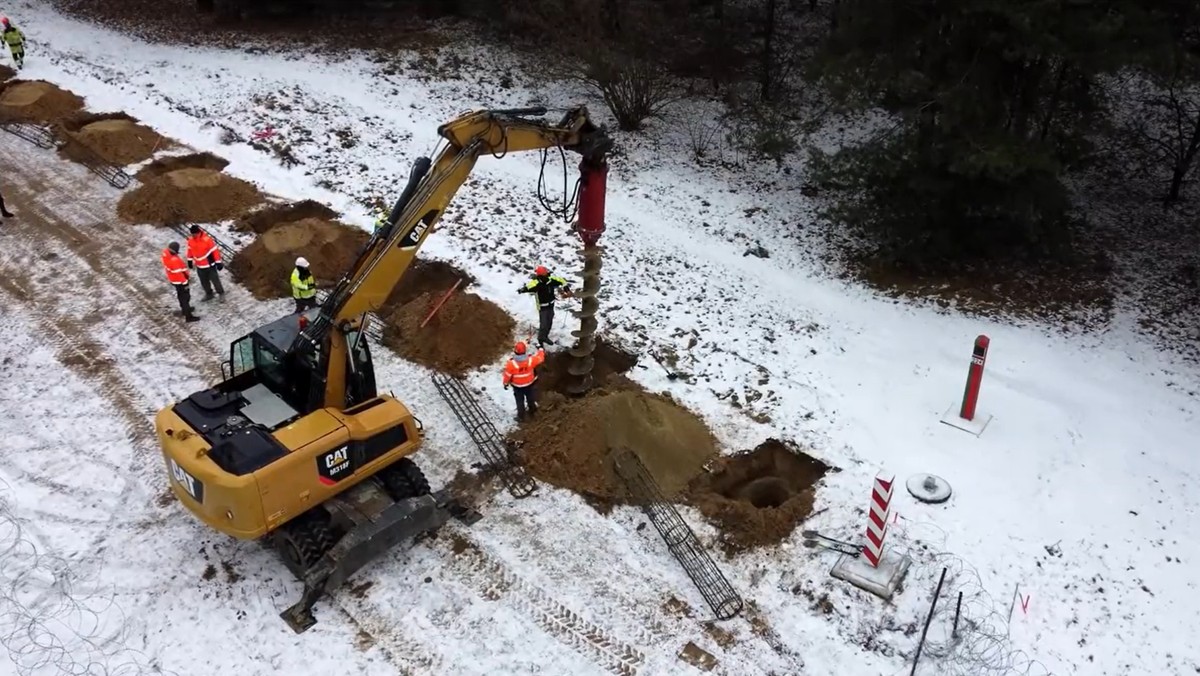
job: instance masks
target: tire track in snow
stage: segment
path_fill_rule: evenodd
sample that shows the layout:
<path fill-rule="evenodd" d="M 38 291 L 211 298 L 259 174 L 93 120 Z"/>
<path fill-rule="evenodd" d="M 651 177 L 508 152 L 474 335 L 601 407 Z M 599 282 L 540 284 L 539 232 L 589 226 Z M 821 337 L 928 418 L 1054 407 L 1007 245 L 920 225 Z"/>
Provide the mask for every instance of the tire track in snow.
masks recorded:
<path fill-rule="evenodd" d="M 575 612 L 548 592 L 522 578 L 502 561 L 471 540 L 459 529 L 450 526 L 452 536 L 434 540 L 435 547 L 442 549 L 448 562 L 444 569 L 455 574 L 462 582 L 475 589 L 484 598 L 491 601 L 505 600 L 510 607 L 523 613 L 553 638 L 616 676 L 635 676 L 645 661 L 645 656 L 637 649 Z"/>
<path fill-rule="evenodd" d="M 138 395 L 99 346 L 89 339 L 85 330 L 72 318 L 43 310 L 49 303 L 34 303 L 24 273 L 3 261 L 0 265 L 0 293 L 7 297 L 9 308 L 21 308 L 39 329 L 61 364 L 85 382 L 93 384 L 95 391 L 111 405 L 117 422 L 130 440 L 132 453 L 128 466 L 116 474 L 123 486 L 116 492 L 106 491 L 104 496 L 112 506 L 107 520 L 90 524 L 103 526 L 87 546 L 86 551 L 95 551 L 112 532 L 112 528 L 125 512 L 125 505 L 139 487 L 134 475 L 153 452 L 156 440 L 142 409 L 138 404 Z M 78 487 L 68 487 L 51 479 L 42 483 L 57 495 L 74 503 L 89 496 Z M 88 455 L 75 453 L 71 461 L 83 465 L 92 461 Z M 100 469 L 102 475 L 113 473 L 109 462 L 92 463 Z M 62 521 L 77 524 L 78 520 L 67 515 Z M 62 486 L 68 490 L 56 490 L 54 486 Z"/>
<path fill-rule="evenodd" d="M 71 186 L 63 184 L 69 174 L 63 171 L 54 178 L 33 174 L 26 169 L 19 174 L 23 180 L 6 184 L 5 190 L 15 196 L 14 203 L 21 205 L 21 221 L 28 221 L 33 213 L 37 233 L 19 239 L 43 257 L 53 252 L 44 238 L 36 235 L 47 235 L 86 263 L 91 272 L 80 271 L 76 282 L 97 289 L 101 280 L 116 289 L 128 292 L 134 298 L 121 309 L 131 309 L 141 318 L 164 332 L 168 340 L 157 342 L 160 349 L 178 353 L 186 349 L 185 357 L 193 363 L 209 363 L 214 357 L 212 347 L 178 322 L 168 321 L 151 309 L 162 305 L 161 294 L 154 294 L 121 267 L 112 265 L 103 245 L 90 234 L 49 211 L 48 202 L 72 203 L 69 193 Z M 354 627 L 371 637 L 386 654 L 390 663 L 403 673 L 426 673 L 443 660 L 422 644 L 399 629 L 389 626 L 380 613 L 361 600 L 345 598 L 328 596 Z M 93 354 L 99 355 L 104 353 L 86 338 L 81 326 L 69 317 L 57 316 L 48 324 L 59 322 L 60 326 L 47 334 L 56 338 L 55 345 L 71 354 L 71 342 L 77 336 L 83 338 Z M 103 392 L 118 392 L 124 395 L 119 408 L 127 414 L 137 410 L 130 389 L 107 357 L 104 363 L 121 382 L 121 389 L 102 388 Z M 157 438 L 148 424 L 148 414 L 141 417 L 139 443 L 146 443 L 154 456 L 160 455 Z M 11 271 L 9 280 L 3 280 L 5 269 L 21 266 L 0 266 L 0 290 L 7 281 L 22 278 L 20 271 Z M 10 158 L 0 154 L 0 167 L 18 176 Z M 30 316 L 37 317 L 44 329 L 44 314 L 27 302 Z M 120 513 L 119 506 L 102 532 L 108 532 Z M 18 295 L 33 298 L 23 286 L 16 286 Z M 81 181 L 77 189 L 87 191 L 94 187 Z M 152 521 L 150 525 L 165 522 L 165 514 Z M 130 490 L 128 485 L 118 501 L 122 501 Z M 96 211 L 90 210 L 85 213 L 93 219 Z M 36 200 L 30 192 L 38 193 Z M 109 234 L 101 229 L 101 236 Z"/>
<path fill-rule="evenodd" d="M 364 601 L 349 593 L 339 593 L 327 597 L 353 628 L 371 638 L 387 657 L 389 662 L 403 674 L 416 676 L 426 674 L 457 673 L 453 668 L 448 668 L 443 657 L 433 652 L 427 645 L 412 638 L 394 628 L 390 621 Z"/>

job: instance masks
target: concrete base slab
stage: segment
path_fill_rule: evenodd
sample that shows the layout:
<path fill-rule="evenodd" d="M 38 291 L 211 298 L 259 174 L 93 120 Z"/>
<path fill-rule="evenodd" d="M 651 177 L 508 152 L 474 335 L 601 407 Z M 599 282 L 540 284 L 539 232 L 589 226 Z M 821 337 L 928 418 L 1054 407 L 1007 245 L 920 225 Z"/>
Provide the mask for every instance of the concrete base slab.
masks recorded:
<path fill-rule="evenodd" d="M 911 560 L 908 556 L 885 550 L 878 567 L 874 567 L 862 556 L 852 556 L 843 554 L 830 572 L 831 576 L 844 581 L 887 600 L 893 595 L 906 574 L 911 564 Z"/>
<path fill-rule="evenodd" d="M 993 416 L 990 414 L 982 413 L 977 411 L 974 420 L 969 420 L 959 417 L 959 404 L 951 404 L 940 420 L 941 422 L 950 426 L 970 433 L 976 436 L 980 436 L 990 422 Z"/>

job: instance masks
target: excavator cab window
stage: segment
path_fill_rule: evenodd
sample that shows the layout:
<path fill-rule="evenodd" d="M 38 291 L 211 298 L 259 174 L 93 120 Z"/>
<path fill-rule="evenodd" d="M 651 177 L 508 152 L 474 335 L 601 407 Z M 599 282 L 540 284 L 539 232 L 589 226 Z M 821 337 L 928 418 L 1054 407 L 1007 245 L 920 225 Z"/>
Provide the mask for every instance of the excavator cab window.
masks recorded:
<path fill-rule="evenodd" d="M 261 340 L 254 340 L 254 366 L 258 371 L 259 379 L 269 390 L 287 399 L 289 393 L 288 380 L 283 355 Z"/>
<path fill-rule="evenodd" d="M 347 400 L 346 404 L 347 408 L 377 396 L 376 384 L 372 360 L 366 335 L 358 331 L 352 331 L 345 337 L 350 348 L 348 352 L 348 364 L 346 396 Z"/>
<path fill-rule="evenodd" d="M 248 335 L 235 342 L 231 347 L 231 357 L 230 362 L 231 366 L 232 376 L 235 377 L 255 369 L 254 356 L 253 335 Z"/>

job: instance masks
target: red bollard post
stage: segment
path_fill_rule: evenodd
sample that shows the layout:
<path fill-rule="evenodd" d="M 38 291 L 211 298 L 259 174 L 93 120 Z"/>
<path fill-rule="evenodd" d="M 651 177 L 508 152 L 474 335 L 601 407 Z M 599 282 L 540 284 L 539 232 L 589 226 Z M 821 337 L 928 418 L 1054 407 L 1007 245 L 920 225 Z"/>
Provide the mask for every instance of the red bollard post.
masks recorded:
<path fill-rule="evenodd" d="M 987 335 L 979 335 L 975 341 L 967 380 L 959 413 L 959 417 L 969 421 L 974 419 L 990 340 Z"/>

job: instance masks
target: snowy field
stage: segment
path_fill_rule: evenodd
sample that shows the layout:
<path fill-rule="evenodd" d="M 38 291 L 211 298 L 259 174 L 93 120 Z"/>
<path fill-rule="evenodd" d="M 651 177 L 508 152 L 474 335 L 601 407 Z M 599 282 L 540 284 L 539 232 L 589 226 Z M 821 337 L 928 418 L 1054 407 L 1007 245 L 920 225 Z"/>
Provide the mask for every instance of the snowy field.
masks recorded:
<path fill-rule="evenodd" d="M 164 231 L 115 224 L 115 191 L 78 166 L 0 134 L 0 178 L 22 217 L 0 225 L 1 388 L 0 539 L 0 638 L 19 673 L 166 673 L 700 674 L 675 656 L 691 640 L 718 658 L 717 674 L 906 675 L 942 568 L 950 569 L 919 674 L 1185 675 L 1200 671 L 1200 614 L 1196 613 L 1200 460 L 1196 454 L 1198 370 L 1157 353 L 1119 318 L 1104 335 L 1067 335 L 1043 327 L 967 319 L 880 297 L 827 276 L 812 253 L 814 221 L 795 176 L 720 176 L 694 168 L 680 134 L 650 130 L 644 138 L 620 137 L 626 151 L 610 175 L 601 330 L 641 353 L 673 350 L 694 383 L 670 382 L 649 358 L 632 377 L 702 413 L 728 452 L 754 447 L 768 437 L 794 439 L 841 472 L 826 475 L 809 527 L 850 540 L 862 532 L 872 476 L 882 470 L 898 478 L 890 545 L 913 556 L 913 568 L 901 592 L 888 604 L 828 577 L 835 555 L 801 547 L 799 534 L 782 546 L 718 562 L 754 611 L 713 629 L 703 600 L 636 510 L 599 515 L 574 494 L 546 487 L 529 501 L 497 493 L 473 528 L 449 527 L 469 545 L 465 557 L 445 537 L 383 558 L 318 607 L 319 625 L 297 637 L 276 616 L 300 591 L 271 551 L 211 534 L 170 499 L 149 421 L 156 409 L 207 384 L 230 341 L 283 309 L 233 287 L 230 301 L 190 327 L 172 321 L 158 259 Z M 438 124 L 470 108 L 575 104 L 579 93 L 499 84 L 509 58 L 475 50 L 462 80 L 432 81 L 402 56 L 385 61 L 355 54 L 334 63 L 298 53 L 243 53 L 144 45 L 30 6 L 7 10 L 33 41 L 23 79 L 46 79 L 85 97 L 92 111 L 125 111 L 172 138 L 229 159 L 227 171 L 281 197 L 323 201 L 364 227 L 370 222 L 359 200 L 397 195 L 415 158 L 432 150 Z M 423 254 L 449 260 L 479 278 L 479 292 L 526 321 L 529 301 L 514 290 L 534 264 L 577 270 L 576 241 L 538 205 L 539 155 L 483 159 Z M 436 485 L 477 460 L 471 444 L 429 382 L 427 370 L 383 354 L 378 377 L 425 420 L 430 434 L 422 463 Z M 938 423 L 960 394 L 973 338 L 983 332 L 992 340 L 980 408 L 995 418 L 979 438 Z M 302 163 L 292 169 L 244 143 L 222 144 L 223 125 L 245 139 L 269 125 Z M 924 471 L 947 478 L 956 494 L 945 506 L 921 506 L 902 489 L 905 478 Z M 510 419 L 496 366 L 472 377 L 489 394 L 496 420 Z M 962 591 L 968 628 L 957 643 L 949 640 L 950 603 Z M 562 167 L 552 153 L 546 179 L 553 198 L 561 193 Z M 716 535 L 694 512 L 684 512 L 704 538 Z M 742 255 L 756 242 L 771 252 L 768 260 Z M 686 601 L 690 615 L 663 608 L 672 597 Z M 47 632 L 63 639 L 59 648 L 38 648 Z"/>

